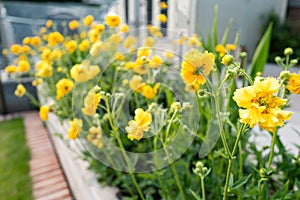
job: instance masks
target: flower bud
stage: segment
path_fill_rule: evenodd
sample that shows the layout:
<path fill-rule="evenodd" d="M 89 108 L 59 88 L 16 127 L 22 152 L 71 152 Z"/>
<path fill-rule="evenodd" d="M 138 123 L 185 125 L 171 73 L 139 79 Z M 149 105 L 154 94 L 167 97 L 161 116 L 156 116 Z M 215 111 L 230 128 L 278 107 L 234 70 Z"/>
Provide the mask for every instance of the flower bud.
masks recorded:
<path fill-rule="evenodd" d="M 228 66 L 233 63 L 234 58 L 232 58 L 234 57 L 228 54 L 226 55 L 222 58 L 222 59 L 221 63 L 227 66 Z"/>
<path fill-rule="evenodd" d="M 284 55 L 289 55 L 293 54 L 293 49 L 289 47 L 284 50 Z"/>
<path fill-rule="evenodd" d="M 282 61 L 281 57 L 277 56 L 275 58 L 275 62 L 278 63 L 280 63 Z"/>
<path fill-rule="evenodd" d="M 290 62 L 290 64 L 295 65 L 299 62 L 298 61 L 297 59 L 292 59 Z"/>
<path fill-rule="evenodd" d="M 245 52 L 241 52 L 239 56 L 241 58 L 245 58 L 247 55 L 247 53 Z"/>

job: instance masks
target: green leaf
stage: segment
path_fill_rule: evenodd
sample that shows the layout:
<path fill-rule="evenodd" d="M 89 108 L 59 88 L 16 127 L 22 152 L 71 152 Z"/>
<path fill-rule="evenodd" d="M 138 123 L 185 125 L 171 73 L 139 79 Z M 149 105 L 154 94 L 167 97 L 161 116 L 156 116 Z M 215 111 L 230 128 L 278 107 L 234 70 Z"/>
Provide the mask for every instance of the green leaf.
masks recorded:
<path fill-rule="evenodd" d="M 273 196 L 272 199 L 277 199 L 284 200 L 288 190 L 289 184 L 289 180 L 288 180 L 281 189 L 276 192 Z"/>
<path fill-rule="evenodd" d="M 222 44 L 225 45 L 226 45 L 229 33 L 232 25 L 233 20 L 234 19 L 230 18 L 227 26 L 224 32 L 222 40 Z"/>
<path fill-rule="evenodd" d="M 253 174 L 249 174 L 248 176 L 243 177 L 234 183 L 231 187 L 232 190 L 234 190 L 238 189 L 245 184 L 246 184 L 252 175 Z"/>
<path fill-rule="evenodd" d="M 229 182 L 229 186 L 231 189 L 232 184 L 233 186 L 234 177 L 233 173 L 230 173 Z"/>
<path fill-rule="evenodd" d="M 210 53 L 213 49 L 212 46 L 211 36 L 209 31 L 207 28 L 207 49 Z"/>
<path fill-rule="evenodd" d="M 201 200 L 200 196 L 195 193 L 197 192 L 195 192 L 191 189 L 189 189 L 189 190 L 193 196 L 196 200 Z"/>
<path fill-rule="evenodd" d="M 264 68 L 268 58 L 270 45 L 272 29 L 273 25 L 274 24 L 270 23 L 264 34 L 255 51 L 254 56 L 253 56 L 251 65 L 250 74 L 251 78 L 253 79 L 255 78 L 257 73 L 259 72 L 263 72 Z"/>
<path fill-rule="evenodd" d="M 214 8 L 214 16 L 213 27 L 213 31 L 214 45 L 215 47 L 218 43 L 218 39 L 217 26 L 218 8 L 218 4 L 216 4 Z"/>

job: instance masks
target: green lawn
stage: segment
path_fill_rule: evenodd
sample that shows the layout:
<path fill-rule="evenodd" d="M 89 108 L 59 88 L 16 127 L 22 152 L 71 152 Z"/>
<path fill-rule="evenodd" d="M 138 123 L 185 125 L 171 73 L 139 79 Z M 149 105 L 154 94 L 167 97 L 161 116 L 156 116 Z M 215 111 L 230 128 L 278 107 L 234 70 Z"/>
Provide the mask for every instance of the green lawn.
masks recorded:
<path fill-rule="evenodd" d="M 29 200 L 33 199 L 32 194 L 31 183 L 31 179 L 29 173 L 29 165 L 30 153 L 29 149 L 26 144 L 25 137 L 25 132 L 22 118 L 18 118 L 7 121 L 0 122 L 0 200 Z"/>

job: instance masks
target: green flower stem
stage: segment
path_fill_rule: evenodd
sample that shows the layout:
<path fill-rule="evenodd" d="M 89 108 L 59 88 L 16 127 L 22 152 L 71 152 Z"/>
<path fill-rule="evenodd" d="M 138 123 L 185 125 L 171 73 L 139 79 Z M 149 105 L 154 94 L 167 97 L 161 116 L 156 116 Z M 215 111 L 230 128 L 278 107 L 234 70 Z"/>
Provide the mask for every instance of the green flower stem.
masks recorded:
<path fill-rule="evenodd" d="M 202 200 L 206 200 L 205 191 L 205 185 L 204 178 L 206 177 L 202 176 L 201 177 L 201 186 L 202 196 Z"/>
<path fill-rule="evenodd" d="M 121 150 L 126 163 L 129 168 L 130 171 L 128 172 L 139 195 L 142 200 L 144 200 L 145 199 L 141 190 L 138 184 L 134 174 L 132 172 L 132 167 L 129 159 L 127 155 L 124 147 L 119 134 L 118 127 L 117 127 L 112 119 L 112 112 L 111 114 L 109 104 L 107 99 L 105 99 L 106 106 L 107 108 L 107 112 L 109 116 L 109 121 L 112 128 L 113 132 L 116 137 L 118 144 Z"/>
<path fill-rule="evenodd" d="M 40 105 L 38 101 L 39 100 L 34 99 L 36 98 L 28 92 L 26 90 L 25 94 L 35 106 L 39 107 Z"/>
<path fill-rule="evenodd" d="M 170 130 L 172 124 L 177 113 L 177 110 L 175 110 L 171 118 L 167 128 L 165 138 L 165 142 L 167 142 L 168 137 Z"/>
<path fill-rule="evenodd" d="M 267 169 L 271 169 L 269 168 L 271 167 L 274 155 L 275 145 L 277 136 L 277 132 L 276 130 L 273 134 L 272 138 L 271 147 L 270 151 L 269 158 L 267 165 Z M 261 188 L 260 189 L 260 193 L 259 200 L 264 199 L 263 197 L 264 197 L 266 186 L 266 182 L 265 180 Z"/>
<path fill-rule="evenodd" d="M 231 155 L 229 158 L 229 160 L 226 176 L 225 184 L 224 189 L 224 193 L 223 200 L 226 200 L 228 196 L 228 191 L 230 175 L 233 161 L 235 158 L 234 156 L 238 148 L 238 145 L 242 136 L 245 131 L 246 127 L 246 124 L 243 124 L 240 129 L 238 133 L 237 138 L 234 145 Z"/>
<path fill-rule="evenodd" d="M 243 70 L 241 70 L 242 75 L 246 78 L 251 85 L 253 85 L 253 82 L 250 76 Z"/>
<path fill-rule="evenodd" d="M 182 200 L 185 200 L 186 199 L 185 194 L 183 190 L 183 188 L 180 181 L 175 165 L 175 163 L 173 162 L 171 162 L 171 158 L 169 153 L 166 147 L 165 146 L 164 144 L 164 148 L 165 152 L 167 155 L 170 166 L 175 178 L 177 185 L 181 195 Z"/>

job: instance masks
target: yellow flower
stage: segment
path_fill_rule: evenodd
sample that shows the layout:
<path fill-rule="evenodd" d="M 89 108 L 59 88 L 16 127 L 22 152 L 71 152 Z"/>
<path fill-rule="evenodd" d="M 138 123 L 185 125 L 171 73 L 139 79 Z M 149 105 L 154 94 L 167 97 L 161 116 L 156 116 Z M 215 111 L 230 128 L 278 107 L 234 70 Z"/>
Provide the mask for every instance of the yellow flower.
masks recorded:
<path fill-rule="evenodd" d="M 38 86 L 42 84 L 43 83 L 43 79 L 41 78 L 36 78 L 38 79 L 34 79 L 32 82 L 32 86 Z"/>
<path fill-rule="evenodd" d="M 105 18 L 106 23 L 110 28 L 114 28 L 119 26 L 121 21 L 120 17 L 117 15 L 106 15 Z"/>
<path fill-rule="evenodd" d="M 137 58 L 134 63 L 132 70 L 137 73 L 140 74 L 146 74 L 147 72 L 147 68 L 145 67 L 145 63 L 149 62 L 147 61 L 149 60 L 145 57 L 141 57 L 143 58 Z"/>
<path fill-rule="evenodd" d="M 135 110 L 135 115 L 134 120 L 129 121 L 128 126 L 125 127 L 126 132 L 128 133 L 127 136 L 131 141 L 135 139 L 139 141 L 143 136 L 143 132 L 146 131 L 148 131 L 150 129 L 150 125 L 152 121 L 152 117 L 150 113 L 147 111 L 142 110 L 144 109 L 139 108 Z"/>
<path fill-rule="evenodd" d="M 51 20 L 47 20 L 46 24 L 44 25 L 48 28 L 51 28 L 53 24 L 53 21 Z"/>
<path fill-rule="evenodd" d="M 215 51 L 216 52 L 221 56 L 219 57 L 223 57 L 224 56 L 226 52 L 226 48 L 223 46 L 225 45 L 219 44 L 217 46 L 216 44 Z"/>
<path fill-rule="evenodd" d="M 48 106 L 43 105 L 43 106 L 40 107 L 39 115 L 41 120 L 44 121 L 46 121 L 48 118 L 49 110 L 50 110 Z"/>
<path fill-rule="evenodd" d="M 41 56 L 42 60 L 49 60 L 51 55 L 51 49 L 47 48 L 42 48 L 42 50 L 41 48 L 42 52 Z"/>
<path fill-rule="evenodd" d="M 124 48 L 128 49 L 132 47 L 136 44 L 136 38 L 135 37 L 130 35 L 130 36 L 127 37 L 124 42 L 123 45 Z"/>
<path fill-rule="evenodd" d="M 236 45 L 234 44 L 226 44 L 226 49 L 230 51 L 234 51 L 236 49 Z"/>
<path fill-rule="evenodd" d="M 135 62 L 127 62 L 124 67 L 127 69 L 132 69 L 136 66 Z"/>
<path fill-rule="evenodd" d="M 31 40 L 31 38 L 29 37 L 25 37 L 22 41 L 23 44 L 26 45 L 30 44 Z"/>
<path fill-rule="evenodd" d="M 86 26 L 90 26 L 94 20 L 94 17 L 91 15 L 89 15 L 85 17 L 83 21 L 84 25 Z"/>
<path fill-rule="evenodd" d="M 165 51 L 164 54 L 165 57 L 169 59 L 173 58 L 174 56 L 174 54 L 173 53 L 169 51 Z"/>
<path fill-rule="evenodd" d="M 119 35 L 121 34 L 113 34 L 109 37 L 108 41 L 112 43 L 113 44 L 120 44 L 123 40 L 123 38 Z"/>
<path fill-rule="evenodd" d="M 189 46 L 193 46 L 200 47 L 201 45 L 201 43 L 198 38 L 196 34 L 192 34 L 194 35 L 190 38 L 189 37 L 188 44 Z"/>
<path fill-rule="evenodd" d="M 124 54 L 120 52 L 116 52 L 114 55 L 114 59 L 119 60 L 117 61 L 121 61 L 125 59 L 124 55 L 122 55 Z"/>
<path fill-rule="evenodd" d="M 146 37 L 143 43 L 144 46 L 147 47 L 152 47 L 154 45 L 155 41 L 153 37 Z"/>
<path fill-rule="evenodd" d="M 92 29 L 88 31 L 88 35 L 89 39 L 91 42 L 92 43 L 94 43 L 98 41 L 100 36 L 100 34 L 97 30 L 93 29 Z"/>
<path fill-rule="evenodd" d="M 41 27 L 39 31 L 39 33 L 40 35 L 47 32 L 47 31 L 46 27 Z"/>
<path fill-rule="evenodd" d="M 7 73 L 12 74 L 16 72 L 17 72 L 17 67 L 14 65 L 10 65 L 6 67 L 5 70 Z"/>
<path fill-rule="evenodd" d="M 48 37 L 48 44 L 51 46 L 56 46 L 58 44 L 63 42 L 64 38 L 59 32 L 51 32 Z"/>
<path fill-rule="evenodd" d="M 92 116 L 96 113 L 97 108 L 100 102 L 102 97 L 100 93 L 100 88 L 97 86 L 96 86 L 90 90 L 84 100 L 84 108 L 82 108 L 82 111 L 85 115 Z"/>
<path fill-rule="evenodd" d="M 142 77 L 138 75 L 134 75 L 130 81 L 129 83 L 129 87 L 133 90 L 135 91 L 142 92 L 142 87 L 140 87 L 144 85 L 144 84 L 142 80 Z"/>
<path fill-rule="evenodd" d="M 82 124 L 83 124 L 81 119 L 75 118 L 74 119 L 70 121 L 70 127 L 68 131 L 68 138 L 74 140 L 78 138 L 79 134 L 82 129 Z"/>
<path fill-rule="evenodd" d="M 70 40 L 70 41 L 66 43 L 65 47 L 67 48 L 68 52 L 72 54 L 76 49 L 77 48 L 77 44 L 75 40 Z"/>
<path fill-rule="evenodd" d="M 129 30 L 129 26 L 127 24 L 123 24 L 120 28 L 120 32 L 123 33 L 127 33 Z"/>
<path fill-rule="evenodd" d="M 149 57 L 151 53 L 151 49 L 148 47 L 140 47 L 137 52 L 137 57 L 139 58 L 144 56 L 148 58 Z"/>
<path fill-rule="evenodd" d="M 103 45 L 101 41 L 98 41 L 94 43 L 91 47 L 89 53 L 91 56 L 95 56 L 98 55 L 102 46 Z"/>
<path fill-rule="evenodd" d="M 76 20 L 71 20 L 68 25 L 70 29 L 70 30 L 74 30 L 80 27 L 80 23 Z"/>
<path fill-rule="evenodd" d="M 157 82 L 154 86 L 154 87 L 149 86 L 151 85 L 142 85 L 141 88 L 141 93 L 145 98 L 149 99 L 153 99 L 155 95 L 156 95 L 158 91 L 159 85 Z"/>
<path fill-rule="evenodd" d="M 167 9 L 168 7 L 166 3 L 167 2 L 160 2 L 160 8 L 163 9 Z"/>
<path fill-rule="evenodd" d="M 28 61 L 24 60 L 20 60 L 18 66 L 18 71 L 21 72 L 28 72 L 30 69 L 30 65 Z"/>
<path fill-rule="evenodd" d="M 31 49 L 30 48 L 28 45 L 24 45 L 22 48 L 22 52 L 25 54 L 29 53 Z"/>
<path fill-rule="evenodd" d="M 162 23 L 166 23 L 167 21 L 167 16 L 164 14 L 159 14 L 157 18 L 159 22 L 160 21 Z"/>
<path fill-rule="evenodd" d="M 102 137 L 102 132 L 100 128 L 98 127 L 93 126 L 89 128 L 89 134 L 87 136 L 87 140 L 91 142 L 94 145 L 99 148 L 101 148 L 103 146 Z"/>
<path fill-rule="evenodd" d="M 26 89 L 25 88 L 22 84 L 18 84 L 16 89 L 14 93 L 16 96 L 21 97 L 26 93 Z"/>
<path fill-rule="evenodd" d="M 206 76 L 208 76 L 213 69 L 214 71 L 213 64 L 214 66 L 214 61 L 215 59 L 213 54 L 211 53 L 206 52 L 202 53 L 198 50 L 197 49 L 193 49 L 186 53 L 186 54 L 182 63 L 181 75 L 185 83 L 190 86 L 196 90 L 198 89 L 200 84 L 205 84 L 206 80 L 202 73 Z"/>
<path fill-rule="evenodd" d="M 42 67 L 37 71 L 36 76 L 41 77 L 51 77 L 52 75 L 52 71 L 53 69 L 51 65 L 47 62 L 41 62 L 41 66 L 38 67 Z"/>
<path fill-rule="evenodd" d="M 157 68 L 161 66 L 163 62 L 160 56 L 156 55 L 154 55 L 150 61 L 148 65 L 149 68 Z"/>
<path fill-rule="evenodd" d="M 299 70 L 298 74 L 293 73 L 289 79 L 289 83 L 287 87 L 287 88 L 291 93 L 296 94 L 300 94 L 300 72 Z"/>
<path fill-rule="evenodd" d="M 61 49 L 57 48 L 53 50 L 50 55 L 50 59 L 53 60 L 59 60 L 62 56 L 63 53 Z"/>
<path fill-rule="evenodd" d="M 95 31 L 100 34 L 105 30 L 105 25 L 103 24 L 97 24 L 93 26 L 93 30 L 97 30 Z"/>
<path fill-rule="evenodd" d="M 35 47 L 40 45 L 41 43 L 41 38 L 37 36 L 33 37 L 30 39 L 30 43 L 32 46 L 36 46 Z"/>
<path fill-rule="evenodd" d="M 277 127 L 284 125 L 284 121 L 289 120 L 293 112 L 281 110 L 281 107 L 285 105 L 287 101 L 286 99 L 282 99 L 273 95 L 278 92 L 280 85 L 279 81 L 274 78 L 269 77 L 261 81 L 258 77 L 252 86 L 250 86 L 236 90 L 233 97 L 239 107 L 244 108 L 239 110 L 239 115 L 242 123 L 249 124 L 251 128 L 258 124 L 262 128 L 267 130 L 271 132 L 275 132 Z"/>
<path fill-rule="evenodd" d="M 71 73 L 71 77 L 77 82 L 79 83 L 88 81 L 93 79 L 100 71 L 100 70 L 99 66 L 95 65 L 90 65 L 87 63 L 83 63 L 81 64 L 77 64 L 72 67 L 70 73 Z"/>
<path fill-rule="evenodd" d="M 82 41 L 81 42 L 79 45 L 79 50 L 81 51 L 85 51 L 89 48 L 90 44 L 88 40 L 86 39 L 85 39 Z"/>
<path fill-rule="evenodd" d="M 65 78 L 64 78 L 60 80 L 56 83 L 56 89 L 57 89 L 56 93 L 57 93 L 56 99 L 59 100 L 66 95 L 71 91 L 74 85 L 73 81 L 69 79 Z"/>
<path fill-rule="evenodd" d="M 12 46 L 11 44 L 10 50 L 13 54 L 17 55 L 21 53 L 22 49 L 21 45 L 17 44 L 13 44 Z"/>

